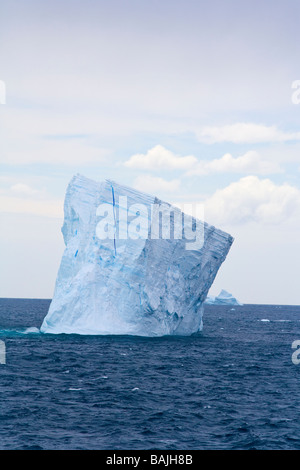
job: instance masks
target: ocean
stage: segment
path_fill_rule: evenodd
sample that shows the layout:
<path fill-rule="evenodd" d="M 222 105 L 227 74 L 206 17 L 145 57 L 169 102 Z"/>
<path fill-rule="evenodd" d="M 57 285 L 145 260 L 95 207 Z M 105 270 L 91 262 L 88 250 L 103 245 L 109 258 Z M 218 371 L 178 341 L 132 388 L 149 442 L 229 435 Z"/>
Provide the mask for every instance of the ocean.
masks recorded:
<path fill-rule="evenodd" d="M 292 342 L 300 339 L 300 306 L 270 305 L 218 306 L 206 305 L 203 332 L 197 336 L 149 338 L 116 336 L 42 335 L 38 330 L 47 312 L 51 300 L 0 299 L 0 339 L 6 346 L 6 364 L 0 364 L 0 449 L 113 449 L 117 450 L 138 449 L 182 450 L 191 449 L 300 449 L 299 421 L 300 407 L 299 393 L 300 367 L 292 362 Z"/>

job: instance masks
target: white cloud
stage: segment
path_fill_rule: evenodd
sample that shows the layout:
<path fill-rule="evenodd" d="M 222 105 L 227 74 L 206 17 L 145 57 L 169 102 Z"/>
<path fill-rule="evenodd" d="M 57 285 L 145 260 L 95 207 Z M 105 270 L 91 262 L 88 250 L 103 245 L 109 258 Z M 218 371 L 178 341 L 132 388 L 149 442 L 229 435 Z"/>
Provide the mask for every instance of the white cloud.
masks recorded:
<path fill-rule="evenodd" d="M 27 137 L 17 143 L 12 142 L 7 142 L 0 155 L 0 163 L 8 165 L 14 165 L 19 164 L 24 165 L 37 163 L 42 164 L 65 165 L 69 166 L 78 165 L 101 164 L 106 161 L 106 159 L 109 154 L 108 150 L 90 146 L 88 142 L 82 141 L 81 143 L 78 139 L 54 140 L 37 138 L 36 140 Z M 22 143 L 22 149 L 20 144 Z"/>
<path fill-rule="evenodd" d="M 274 142 L 282 142 L 296 140 L 300 140 L 300 132 L 283 132 L 278 130 L 276 126 L 268 126 L 260 124 L 248 123 L 238 123 L 234 124 L 221 126 L 206 126 L 196 133 L 199 140 L 206 143 L 226 142 L 239 143 L 251 143 Z"/>
<path fill-rule="evenodd" d="M 145 154 L 136 154 L 132 156 L 124 163 L 126 167 L 132 168 L 148 170 L 163 169 L 177 169 L 186 170 L 193 167 L 197 162 L 197 158 L 191 155 L 182 157 L 174 154 L 174 153 L 160 145 L 156 145 Z"/>
<path fill-rule="evenodd" d="M 257 152 L 254 151 L 250 151 L 239 157 L 235 158 L 230 154 L 228 153 L 219 159 L 215 159 L 211 161 L 199 161 L 193 169 L 187 172 L 187 175 L 205 175 L 211 173 L 240 173 L 263 174 L 277 173 L 282 171 L 278 163 L 273 161 L 263 160 Z"/>
<path fill-rule="evenodd" d="M 227 153 L 220 158 L 209 161 L 207 160 L 199 160 L 194 156 L 179 156 L 160 145 L 156 145 L 145 154 L 136 154 L 132 156 L 123 164 L 130 168 L 149 170 L 161 170 L 165 169 L 172 170 L 186 170 L 185 176 L 202 175 L 206 175 L 212 173 L 237 173 L 264 174 L 283 172 L 278 163 L 269 159 L 263 159 L 256 151 L 250 151 L 241 156 L 234 158 L 231 154 Z"/>
<path fill-rule="evenodd" d="M 27 199 L 15 197 L 4 196 L 0 195 L 0 213 L 17 213 L 38 215 L 47 217 L 62 218 L 63 216 L 63 201 L 59 200 L 48 200 L 44 201 L 33 199 Z"/>
<path fill-rule="evenodd" d="M 0 138 L 1 142 L 0 157 L 0 164 L 13 165 L 19 164 L 23 165 L 39 163 L 43 164 L 64 165 L 82 165 L 103 163 L 110 154 L 110 150 L 106 148 L 100 148 L 94 140 L 97 133 L 97 121 L 93 126 L 89 126 L 90 121 L 86 120 L 83 126 L 80 125 L 79 119 L 64 112 L 60 113 L 62 114 L 49 112 L 44 115 L 39 110 L 17 110 L 9 108 L 5 108 L 4 112 L 0 116 Z"/>
<path fill-rule="evenodd" d="M 241 224 L 253 221 L 263 224 L 278 224 L 283 223 L 293 217 L 300 217 L 300 190 L 288 184 L 277 185 L 268 179 L 260 179 L 255 176 L 247 176 L 231 184 L 223 189 L 217 191 L 205 201 L 205 217 L 208 222 L 215 224 Z"/>
<path fill-rule="evenodd" d="M 21 183 L 17 183 L 13 185 L 12 185 L 10 189 L 10 191 L 14 194 L 16 194 L 22 196 L 34 196 L 39 194 L 41 192 L 29 186 L 29 185 Z"/>
<path fill-rule="evenodd" d="M 6 189 L 0 189 L 0 213 L 30 214 L 50 217 L 61 218 L 63 215 L 63 202 L 62 200 L 49 197 L 45 190 L 41 191 L 33 188 L 26 184 L 21 183 L 17 183 Z"/>
<path fill-rule="evenodd" d="M 148 175 L 140 175 L 135 179 L 134 186 L 137 190 L 150 193 L 152 194 L 162 192 L 173 192 L 178 190 L 180 186 L 180 180 L 175 179 L 168 181 L 160 177 L 155 177 Z"/>

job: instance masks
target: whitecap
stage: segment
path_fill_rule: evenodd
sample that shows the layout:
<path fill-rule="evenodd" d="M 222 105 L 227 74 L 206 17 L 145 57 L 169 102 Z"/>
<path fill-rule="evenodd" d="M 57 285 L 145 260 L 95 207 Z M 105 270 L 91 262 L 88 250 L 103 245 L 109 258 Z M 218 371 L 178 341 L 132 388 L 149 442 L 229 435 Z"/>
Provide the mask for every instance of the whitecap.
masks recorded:
<path fill-rule="evenodd" d="M 40 330 L 38 328 L 34 327 L 29 327 L 24 330 L 26 331 L 22 331 L 22 334 L 39 334 L 40 332 Z"/>
<path fill-rule="evenodd" d="M 17 328 L 9 329 L 10 328 L 0 330 L 0 335 L 9 335 L 7 336 L 13 335 L 34 334 L 40 334 L 40 330 L 38 328 L 34 327 L 25 327 L 21 328 Z"/>
<path fill-rule="evenodd" d="M 102 379 L 106 379 L 109 377 L 107 376 L 100 376 L 98 377 L 97 377 L 89 379 L 89 381 L 97 381 Z"/>

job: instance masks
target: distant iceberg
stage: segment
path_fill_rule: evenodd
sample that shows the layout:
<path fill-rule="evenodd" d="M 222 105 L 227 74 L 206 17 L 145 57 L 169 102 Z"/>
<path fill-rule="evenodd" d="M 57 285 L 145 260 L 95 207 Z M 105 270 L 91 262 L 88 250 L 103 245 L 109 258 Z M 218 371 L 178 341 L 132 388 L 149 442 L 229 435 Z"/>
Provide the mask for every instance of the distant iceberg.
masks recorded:
<path fill-rule="evenodd" d="M 205 304 L 216 305 L 238 305 L 242 306 L 243 304 L 238 301 L 231 293 L 229 293 L 225 290 L 221 290 L 220 294 L 216 297 L 210 296 L 209 295 L 205 301 Z"/>
<path fill-rule="evenodd" d="M 189 335 L 202 330 L 203 304 L 220 266 L 225 259 L 233 240 L 230 235 L 191 216 L 187 216 L 177 208 L 156 198 L 108 180 L 99 183 L 76 174 L 69 184 L 65 197 L 63 234 L 66 247 L 62 259 L 57 278 L 53 300 L 41 327 L 43 333 L 67 333 L 99 335 L 139 335 L 144 336 Z M 200 234 L 201 243 L 191 243 L 186 234 L 186 226 L 179 232 L 174 218 L 178 221 L 187 220 L 193 233 Z M 153 213 L 162 214 L 160 230 L 166 231 L 169 223 L 173 231 L 172 236 L 163 238 L 153 225 Z M 172 214 L 169 219 L 164 217 L 167 213 Z"/>

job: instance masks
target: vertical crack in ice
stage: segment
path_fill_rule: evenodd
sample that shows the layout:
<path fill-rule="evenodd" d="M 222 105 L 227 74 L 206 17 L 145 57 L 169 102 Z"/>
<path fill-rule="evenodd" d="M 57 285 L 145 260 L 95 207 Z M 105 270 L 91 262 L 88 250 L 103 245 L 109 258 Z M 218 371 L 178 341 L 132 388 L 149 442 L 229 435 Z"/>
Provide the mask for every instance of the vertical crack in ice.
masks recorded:
<path fill-rule="evenodd" d="M 112 184 L 111 186 L 112 192 L 113 206 L 114 222 L 114 243 L 115 257 L 117 253 L 116 252 L 116 221 L 115 206 L 115 202 L 114 189 Z"/>

